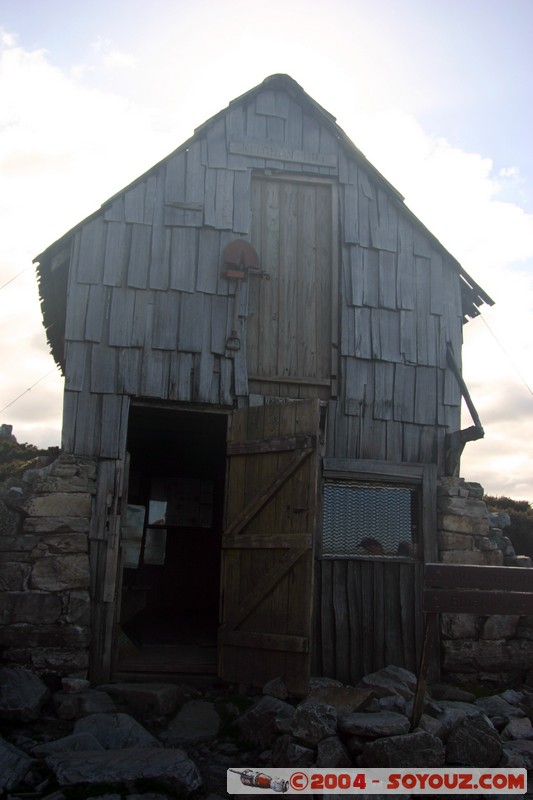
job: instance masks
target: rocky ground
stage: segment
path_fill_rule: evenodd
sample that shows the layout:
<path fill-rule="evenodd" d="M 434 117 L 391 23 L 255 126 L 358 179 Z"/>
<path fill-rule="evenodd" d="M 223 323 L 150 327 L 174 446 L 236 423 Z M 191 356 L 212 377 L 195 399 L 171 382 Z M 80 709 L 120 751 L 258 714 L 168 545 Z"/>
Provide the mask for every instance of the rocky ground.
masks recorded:
<path fill-rule="evenodd" d="M 21 668 L 0 667 L 0 795 L 9 800 L 159 800 L 184 796 L 209 800 L 226 797 L 226 769 L 255 767 L 267 772 L 278 767 L 441 767 L 447 765 L 471 767 L 523 767 L 533 771 L 533 687 L 481 697 L 447 685 L 433 686 L 418 727 L 412 731 L 410 721 L 416 678 L 411 672 L 391 666 L 365 677 L 356 687 L 347 687 L 331 679 L 314 678 L 307 698 L 290 697 L 281 678 L 268 683 L 261 693 L 221 685 L 199 690 L 189 686 L 169 684 L 112 684 L 93 688 L 85 681 L 64 678 L 61 688 L 53 692 L 39 677 Z M 380 796 L 360 794 L 375 800 Z"/>

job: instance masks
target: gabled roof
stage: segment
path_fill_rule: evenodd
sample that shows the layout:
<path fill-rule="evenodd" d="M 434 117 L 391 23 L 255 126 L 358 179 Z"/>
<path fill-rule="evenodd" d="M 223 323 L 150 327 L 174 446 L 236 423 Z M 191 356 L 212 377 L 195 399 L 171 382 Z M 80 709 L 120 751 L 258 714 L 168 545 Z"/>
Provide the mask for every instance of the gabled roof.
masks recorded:
<path fill-rule="evenodd" d="M 266 90 L 276 90 L 285 92 L 297 102 L 308 114 L 316 119 L 330 131 L 347 155 L 366 171 L 375 183 L 387 192 L 388 196 L 400 205 L 403 211 L 440 252 L 444 254 L 460 276 L 464 318 L 479 315 L 478 307 L 484 304 L 493 305 L 494 301 L 471 277 L 460 264 L 404 203 L 404 198 L 392 184 L 379 172 L 356 146 L 337 123 L 336 118 L 306 93 L 300 85 L 288 75 L 276 74 L 268 77 L 261 83 L 230 102 L 227 108 L 223 109 L 196 128 L 193 135 L 175 150 L 102 204 L 100 208 L 75 226 L 33 260 L 39 264 L 37 269 L 44 322 L 53 353 L 57 361 L 59 328 L 64 321 L 64 310 L 60 308 L 66 295 L 66 289 L 59 275 L 65 270 L 58 270 L 54 279 L 51 274 L 54 267 L 46 267 L 53 259 L 56 269 L 60 261 L 65 266 L 67 248 L 72 235 L 87 223 L 102 213 L 115 199 L 147 178 L 174 156 L 187 149 L 201 137 L 233 108 L 246 105 L 260 93 Z"/>

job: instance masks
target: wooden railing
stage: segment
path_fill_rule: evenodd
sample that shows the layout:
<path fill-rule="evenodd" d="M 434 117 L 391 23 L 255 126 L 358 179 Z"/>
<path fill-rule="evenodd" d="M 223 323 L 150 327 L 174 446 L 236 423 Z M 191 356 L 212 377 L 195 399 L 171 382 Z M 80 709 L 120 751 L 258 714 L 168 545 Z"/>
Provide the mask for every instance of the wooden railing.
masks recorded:
<path fill-rule="evenodd" d="M 457 565 L 437 563 L 431 563 L 424 566 L 423 609 L 426 616 L 423 646 L 412 716 L 412 729 L 417 726 L 423 711 L 428 669 L 432 653 L 438 641 L 439 627 L 438 614 L 447 612 L 486 615 L 533 615 L 533 569 L 517 567 Z"/>

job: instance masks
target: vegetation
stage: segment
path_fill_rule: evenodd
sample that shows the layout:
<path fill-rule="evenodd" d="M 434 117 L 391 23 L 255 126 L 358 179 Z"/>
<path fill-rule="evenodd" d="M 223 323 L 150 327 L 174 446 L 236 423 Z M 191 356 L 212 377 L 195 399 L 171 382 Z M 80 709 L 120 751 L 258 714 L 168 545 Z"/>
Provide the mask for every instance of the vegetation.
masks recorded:
<path fill-rule="evenodd" d="M 8 437 L 0 436 L 0 481 L 6 480 L 9 477 L 19 476 L 25 471 L 37 465 L 39 457 L 46 456 L 51 459 L 55 459 L 59 454 L 59 447 L 52 447 L 45 449 L 39 449 L 35 446 L 27 443 L 20 444 Z"/>
<path fill-rule="evenodd" d="M 511 541 L 517 554 L 527 555 L 533 558 L 533 509 L 531 505 L 528 501 L 522 501 L 514 500 L 505 496 L 497 497 L 486 495 L 484 500 L 490 512 L 495 513 L 508 512 L 512 524 L 503 530 L 504 535 L 508 537 Z"/>

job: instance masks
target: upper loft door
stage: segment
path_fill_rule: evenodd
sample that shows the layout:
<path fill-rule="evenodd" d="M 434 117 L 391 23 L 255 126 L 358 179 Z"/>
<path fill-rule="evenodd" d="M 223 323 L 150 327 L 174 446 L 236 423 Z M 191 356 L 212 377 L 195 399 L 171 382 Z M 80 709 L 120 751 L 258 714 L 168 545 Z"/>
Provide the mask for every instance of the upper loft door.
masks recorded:
<path fill-rule="evenodd" d="M 298 398 L 315 397 L 325 399 L 335 392 L 336 361 L 337 329 L 337 238 L 336 205 L 333 199 L 334 185 L 327 181 L 263 177 L 255 177 L 252 183 L 252 242 L 259 253 L 262 268 L 266 277 L 250 277 L 247 328 L 247 357 L 250 391 L 254 393 Z"/>
<path fill-rule="evenodd" d="M 290 691 L 306 694 L 309 679 L 312 606 L 314 532 L 316 523 L 320 410 L 318 400 L 265 405 L 233 412 L 227 442 L 227 475 L 224 530 L 222 539 L 221 626 L 219 632 L 219 676 L 230 682 L 243 682 L 261 686 L 266 680 L 282 675 Z"/>

